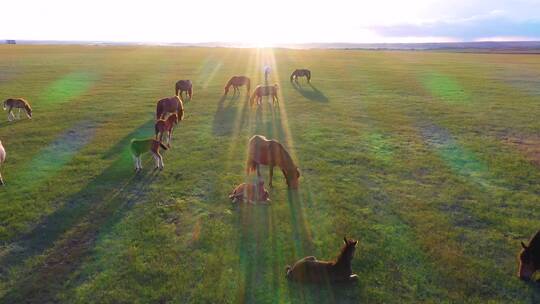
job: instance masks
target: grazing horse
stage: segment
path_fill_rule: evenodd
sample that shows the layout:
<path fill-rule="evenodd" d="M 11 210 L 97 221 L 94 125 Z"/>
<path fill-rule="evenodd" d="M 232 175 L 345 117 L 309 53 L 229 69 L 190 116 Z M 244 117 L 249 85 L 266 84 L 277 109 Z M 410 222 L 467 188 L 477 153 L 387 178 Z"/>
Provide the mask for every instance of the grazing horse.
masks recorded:
<path fill-rule="evenodd" d="M 21 109 L 25 109 L 27 117 L 30 119 L 32 118 L 32 110 L 29 104 L 25 99 L 21 98 L 11 98 L 6 100 L 5 100 L 3 104 L 3 109 L 8 111 L 8 120 L 11 121 L 16 118 L 15 117 L 14 113 L 12 112 L 13 108 L 18 108 L 18 116 L 17 118 L 20 119 L 20 115 Z"/>
<path fill-rule="evenodd" d="M 298 82 L 298 77 L 306 77 L 309 84 L 311 77 L 311 71 L 307 69 L 297 69 L 295 70 L 294 70 L 290 77 L 290 79 L 291 83 L 294 79 L 295 82 Z"/>
<path fill-rule="evenodd" d="M 224 88 L 224 94 L 227 95 L 231 86 L 233 86 L 234 91 L 233 92 L 233 97 L 237 92 L 239 95 L 239 87 L 245 85 L 247 86 L 247 93 L 249 96 L 250 92 L 250 78 L 249 78 L 245 76 L 233 76 L 228 82 Z"/>
<path fill-rule="evenodd" d="M 190 100 L 192 99 L 193 91 L 193 85 L 191 80 L 178 80 L 180 81 L 176 82 L 175 89 L 176 96 L 178 96 L 182 97 L 182 93 L 186 91 L 188 95 Z"/>
<path fill-rule="evenodd" d="M 155 139 L 161 141 L 159 142 L 163 142 L 163 137 L 166 132 L 167 134 L 167 146 L 170 147 L 171 139 L 174 127 L 178 124 L 178 118 L 177 114 L 173 113 L 165 120 L 166 119 L 160 119 L 156 121 L 155 126 Z M 158 137 L 159 134 L 159 139 Z"/>
<path fill-rule="evenodd" d="M 3 146 L 1 140 L 0 143 L 0 168 L 3 162 L 5 162 L 6 154 L 6 152 Z M 0 171 L 0 185 L 4 185 L 4 182 Z"/>
<path fill-rule="evenodd" d="M 259 106 L 262 102 L 262 97 L 265 96 L 271 96 L 274 104 L 278 102 L 279 100 L 277 94 L 278 90 L 278 86 L 279 85 L 275 84 L 272 86 L 266 86 L 258 85 L 255 89 L 250 100 L 250 105 L 254 105 L 255 100 Z"/>
<path fill-rule="evenodd" d="M 302 282 L 322 283 L 329 282 L 350 282 L 358 280 L 358 276 L 352 272 L 352 261 L 358 241 L 350 239 L 344 238 L 344 245 L 335 261 L 319 261 L 313 256 L 309 256 L 299 260 L 292 266 L 286 266 L 286 278 L 293 281 Z"/>
<path fill-rule="evenodd" d="M 229 196 L 233 203 L 243 202 L 246 201 L 253 204 L 256 202 L 268 203 L 270 200 L 268 191 L 264 188 L 264 182 L 262 179 L 256 183 L 243 183 L 239 185 L 233 190 Z"/>
<path fill-rule="evenodd" d="M 177 120 L 179 121 L 183 120 L 184 112 L 183 103 L 179 96 L 175 96 L 173 97 L 163 98 L 157 102 L 156 111 L 156 120 L 163 119 L 167 113 L 177 113 Z"/>
<path fill-rule="evenodd" d="M 255 135 L 249 140 L 248 157 L 246 169 L 248 175 L 252 172 L 256 170 L 259 177 L 260 175 L 259 165 L 265 165 L 269 166 L 269 186 L 272 187 L 273 169 L 274 166 L 279 166 L 285 176 L 288 187 L 293 189 L 297 189 L 299 184 L 300 171 L 293 161 L 290 155 L 280 143 L 274 140 L 269 140 L 265 137 L 260 135 Z"/>
<path fill-rule="evenodd" d="M 152 138 L 147 139 L 132 139 L 130 147 L 131 153 L 134 159 L 135 163 L 135 171 L 138 172 L 142 169 L 142 163 L 141 158 L 142 154 L 150 151 L 155 161 L 155 168 L 162 170 L 164 166 L 162 155 L 158 152 L 161 147 L 165 150 L 168 148 L 159 141 Z"/>
<path fill-rule="evenodd" d="M 519 266 L 518 275 L 520 279 L 525 280 L 529 280 L 536 271 L 540 269 L 540 230 L 531 238 L 528 245 L 525 245 L 522 241 L 521 243 L 522 249 L 519 254 Z"/>

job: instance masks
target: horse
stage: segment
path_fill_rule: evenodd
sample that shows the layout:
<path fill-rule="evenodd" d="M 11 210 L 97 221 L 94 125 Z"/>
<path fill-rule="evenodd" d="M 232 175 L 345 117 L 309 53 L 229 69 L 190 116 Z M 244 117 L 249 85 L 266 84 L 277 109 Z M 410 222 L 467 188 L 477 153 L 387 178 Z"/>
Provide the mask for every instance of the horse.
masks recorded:
<path fill-rule="evenodd" d="M 229 198 L 234 203 L 242 202 L 246 201 L 249 203 L 253 204 L 256 202 L 268 203 L 270 200 L 268 191 L 264 188 L 264 182 L 262 179 L 256 183 L 243 183 L 239 185 L 230 193 Z"/>
<path fill-rule="evenodd" d="M 249 140 L 248 157 L 246 171 L 248 175 L 252 172 L 256 170 L 259 177 L 260 175 L 259 165 L 265 165 L 269 166 L 269 186 L 272 187 L 273 169 L 274 166 L 279 166 L 284 174 L 288 188 L 297 189 L 299 184 L 300 171 L 293 161 L 291 157 L 284 147 L 278 142 L 274 140 L 269 140 L 265 137 L 260 135 L 255 135 Z"/>
<path fill-rule="evenodd" d="M 167 150 L 167 147 L 159 141 L 152 138 L 146 139 L 131 139 L 130 150 L 132 155 L 135 162 L 135 170 L 137 173 L 142 170 L 142 163 L 141 158 L 142 154 L 150 151 L 155 161 L 155 169 L 160 169 L 161 171 L 164 167 L 163 158 L 159 151 L 160 148 Z"/>
<path fill-rule="evenodd" d="M 15 108 L 18 108 L 18 118 L 16 119 L 20 119 L 20 115 L 21 109 L 25 109 L 27 117 L 30 119 L 32 118 L 32 110 L 30 104 L 25 99 L 21 98 L 11 98 L 6 100 L 5 100 L 3 104 L 3 109 L 8 111 L 8 120 L 11 121 L 16 118 L 12 111 L 14 107 Z"/>
<path fill-rule="evenodd" d="M 302 282 L 320 283 L 331 282 L 353 282 L 358 280 L 358 275 L 353 274 L 351 261 L 352 261 L 358 242 L 357 240 L 347 239 L 345 236 L 344 240 L 344 244 L 338 257 L 333 261 L 319 261 L 313 256 L 307 256 L 297 261 L 292 267 L 288 265 L 286 267 L 286 278 L 293 281 Z"/>
<path fill-rule="evenodd" d="M 3 162 L 5 162 L 6 154 L 5 148 L 3 146 L 1 140 L 0 143 L 0 168 Z M 4 182 L 0 171 L 0 185 L 4 185 Z"/>
<path fill-rule="evenodd" d="M 182 97 L 182 93 L 184 92 L 187 92 L 187 96 L 188 94 L 190 100 L 192 99 L 193 91 L 193 85 L 191 80 L 180 80 L 176 82 L 175 89 L 176 96 L 178 96 Z"/>
<path fill-rule="evenodd" d="M 174 114 L 169 115 L 167 119 L 160 119 L 156 121 L 155 126 L 155 139 L 160 141 L 161 143 L 163 140 L 163 136 L 167 131 L 167 146 L 170 147 L 171 139 L 174 127 L 178 124 L 178 117 L 176 113 L 172 113 Z M 159 139 L 158 137 L 159 134 Z"/>
<path fill-rule="evenodd" d="M 278 102 L 279 100 L 277 94 L 278 90 L 278 86 L 279 85 L 275 84 L 272 86 L 266 86 L 258 85 L 255 89 L 250 100 L 250 105 L 254 105 L 253 104 L 256 99 L 258 105 L 262 104 L 262 97 L 265 96 L 271 96 L 274 104 Z"/>
<path fill-rule="evenodd" d="M 179 121 L 183 120 L 184 114 L 183 102 L 179 96 L 175 96 L 173 97 L 163 98 L 157 102 L 156 111 L 156 120 L 163 119 L 167 113 L 177 113 L 177 120 Z"/>
<path fill-rule="evenodd" d="M 250 92 L 250 78 L 249 78 L 245 76 L 232 76 L 224 88 L 224 95 L 227 95 L 231 86 L 233 86 L 234 92 L 233 91 L 233 96 L 238 92 L 239 95 L 239 91 L 238 87 L 245 85 L 247 86 L 247 93 L 249 96 Z"/>
<path fill-rule="evenodd" d="M 518 256 L 519 263 L 518 272 L 518 277 L 523 280 L 530 280 L 532 276 L 536 271 L 540 269 L 540 231 L 539 229 L 529 242 L 529 245 L 525 245 L 522 241 L 521 243 L 522 249 Z"/>
<path fill-rule="evenodd" d="M 290 79 L 291 83 L 294 79 L 295 82 L 298 82 L 298 77 L 305 77 L 307 78 L 307 82 L 309 83 L 311 78 L 311 71 L 307 69 L 298 69 L 294 70 L 290 77 Z"/>

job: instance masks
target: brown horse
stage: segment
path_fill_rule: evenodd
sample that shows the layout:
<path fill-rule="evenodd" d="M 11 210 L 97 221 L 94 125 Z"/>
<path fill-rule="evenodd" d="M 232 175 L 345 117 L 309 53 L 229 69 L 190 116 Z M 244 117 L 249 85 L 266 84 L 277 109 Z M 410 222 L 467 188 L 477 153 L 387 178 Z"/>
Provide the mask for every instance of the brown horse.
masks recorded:
<path fill-rule="evenodd" d="M 522 249 L 519 254 L 519 264 L 518 275 L 520 279 L 525 280 L 529 280 L 536 271 L 540 269 L 540 230 L 531 238 L 528 245 L 525 245 L 522 241 L 521 243 Z"/>
<path fill-rule="evenodd" d="M 253 94 L 250 100 L 250 105 L 252 105 L 256 101 L 259 106 L 262 102 L 262 97 L 265 96 L 271 96 L 274 104 L 278 102 L 278 95 L 277 97 L 278 90 L 278 86 L 279 85 L 275 84 L 272 86 L 266 86 L 258 85 L 255 89 Z"/>
<path fill-rule="evenodd" d="M 227 95 L 231 86 L 233 86 L 234 91 L 233 92 L 233 97 L 237 92 L 239 95 L 239 87 L 245 85 L 247 86 L 247 93 L 249 96 L 250 92 L 250 78 L 249 78 L 245 76 L 233 76 L 228 82 L 225 87 L 224 90 L 224 94 Z"/>
<path fill-rule="evenodd" d="M 174 127 L 178 124 L 178 117 L 176 113 L 172 113 L 166 120 L 164 119 L 160 119 L 156 121 L 155 126 L 155 139 L 161 141 L 159 142 L 163 142 L 163 137 L 166 132 L 167 134 L 167 146 L 170 147 L 172 135 Z M 159 139 L 158 137 L 159 134 Z"/>
<path fill-rule="evenodd" d="M 272 187 L 273 169 L 274 166 L 279 166 L 285 176 L 288 187 L 293 189 L 297 189 L 299 184 L 300 171 L 293 161 L 290 155 L 280 143 L 274 140 L 269 140 L 265 137 L 260 135 L 254 135 L 249 141 L 249 147 L 247 165 L 247 175 L 256 170 L 259 177 L 260 175 L 259 165 L 265 165 L 269 166 L 269 186 Z"/>
<path fill-rule="evenodd" d="M 358 276 L 352 272 L 352 261 L 358 241 L 350 239 L 344 238 L 344 245 L 335 261 L 319 261 L 313 256 L 309 256 L 299 260 L 292 266 L 286 266 L 286 278 L 293 281 L 302 282 L 322 283 L 327 282 L 350 282 L 358 280 Z"/>
<path fill-rule="evenodd" d="M 309 84 L 311 77 L 311 71 L 307 69 L 297 69 L 295 70 L 294 70 L 290 77 L 290 79 L 291 83 L 294 79 L 295 82 L 298 82 L 298 77 L 306 77 Z"/>
<path fill-rule="evenodd" d="M 269 194 L 264 186 L 264 182 L 261 178 L 261 180 L 255 183 L 243 183 L 237 186 L 231 193 L 229 197 L 233 203 L 243 202 L 246 201 L 249 203 L 254 204 L 257 202 L 266 203 L 270 202 Z"/>
<path fill-rule="evenodd" d="M 12 111 L 14 107 L 15 108 L 18 108 L 18 119 L 20 119 L 20 115 L 21 109 L 25 109 L 27 117 L 30 119 L 32 118 L 32 110 L 29 104 L 25 99 L 21 98 L 11 98 L 6 100 L 5 100 L 3 104 L 3 109 L 8 111 L 8 120 L 11 121 L 16 118 Z"/>
<path fill-rule="evenodd" d="M 183 103 L 179 96 L 175 96 L 173 97 L 163 98 L 157 102 L 156 111 L 156 120 L 163 119 L 167 113 L 177 113 L 177 120 L 179 121 L 183 120 L 184 112 Z"/>
<path fill-rule="evenodd" d="M 5 163 L 6 153 L 6 152 L 3 146 L 1 140 L 0 143 L 0 167 L 4 161 Z M 4 185 L 4 182 L 0 171 L 0 185 Z"/>
<path fill-rule="evenodd" d="M 180 96 L 182 99 L 182 94 L 183 92 L 187 92 L 187 96 L 188 94 L 190 100 L 192 99 L 193 91 L 193 85 L 191 80 L 178 80 L 180 81 L 176 82 L 175 89 L 176 96 Z"/>

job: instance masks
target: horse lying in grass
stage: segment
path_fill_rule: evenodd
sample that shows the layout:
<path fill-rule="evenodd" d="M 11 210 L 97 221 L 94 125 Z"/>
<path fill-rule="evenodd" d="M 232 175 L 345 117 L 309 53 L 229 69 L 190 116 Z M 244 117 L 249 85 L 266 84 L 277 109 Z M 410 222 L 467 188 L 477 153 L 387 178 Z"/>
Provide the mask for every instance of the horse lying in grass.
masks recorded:
<path fill-rule="evenodd" d="M 299 260 L 292 266 L 286 266 L 286 278 L 293 281 L 302 282 L 320 283 L 331 282 L 352 282 L 357 280 L 358 276 L 352 272 L 352 261 L 358 241 L 350 239 L 344 238 L 344 245 L 335 261 L 319 261 L 313 256 L 309 256 Z"/>
<path fill-rule="evenodd" d="M 167 113 L 175 113 L 179 121 L 183 120 L 184 112 L 183 103 L 179 96 L 175 96 L 173 97 L 163 98 L 157 102 L 156 111 L 156 120 L 163 119 Z"/>
<path fill-rule="evenodd" d="M 231 86 L 232 86 L 234 90 L 233 92 L 233 96 L 237 94 L 237 93 L 240 94 L 239 87 L 245 85 L 247 88 L 247 93 L 249 96 L 250 92 L 250 78 L 249 78 L 245 76 L 233 76 L 228 82 L 224 88 L 224 94 L 227 95 Z"/>
<path fill-rule="evenodd" d="M 246 202 L 254 204 L 256 202 L 261 202 L 266 203 L 270 202 L 269 194 L 267 190 L 265 189 L 263 180 L 261 180 L 256 183 L 243 183 L 239 185 L 233 190 L 229 196 L 233 203 Z"/>
<path fill-rule="evenodd" d="M 167 150 L 167 147 L 159 141 L 152 138 L 147 139 L 132 139 L 130 147 L 131 153 L 134 159 L 135 163 L 135 171 L 138 172 L 142 169 L 142 162 L 141 155 L 150 151 L 155 161 L 155 169 L 160 169 L 161 171 L 164 167 L 163 158 L 159 151 L 160 148 Z"/>
<path fill-rule="evenodd" d="M 18 111 L 18 115 L 17 119 L 20 119 L 20 115 L 21 109 L 24 109 L 28 118 L 31 119 L 32 117 L 32 110 L 30 104 L 25 99 L 21 98 L 11 98 L 6 100 L 5 100 L 3 104 L 3 109 L 8 111 L 8 120 L 11 121 L 15 119 L 15 116 L 12 111 L 14 108 L 19 110 Z"/>
<path fill-rule="evenodd" d="M 163 142 L 163 137 L 166 132 L 167 134 L 167 146 L 170 147 L 171 145 L 172 135 L 174 127 L 178 124 L 178 117 L 176 113 L 172 113 L 166 120 L 164 119 L 160 119 L 156 121 L 155 126 L 155 139 L 160 141 L 158 142 Z"/>
<path fill-rule="evenodd" d="M 192 99 L 193 91 L 193 85 L 191 80 L 178 80 L 180 81 L 176 82 L 175 89 L 175 94 L 181 98 L 182 98 L 182 93 L 186 92 L 189 97 L 190 101 Z"/>
<path fill-rule="evenodd" d="M 532 276 L 536 271 L 540 269 L 540 230 L 531 238 L 528 245 L 525 245 L 522 241 L 521 243 L 522 249 L 519 254 L 519 264 L 518 275 L 520 279 L 525 280 L 530 280 Z"/>
<path fill-rule="evenodd" d="M 248 157 L 246 169 L 248 175 L 252 172 L 256 170 L 259 177 L 260 175 L 259 165 L 265 165 L 269 166 L 269 186 L 272 187 L 273 169 L 274 166 L 279 166 L 285 176 L 288 187 L 294 189 L 298 188 L 299 183 L 300 171 L 293 161 L 291 157 L 284 147 L 278 142 L 274 140 L 269 140 L 265 137 L 260 135 L 255 135 L 249 140 L 248 149 Z"/>
<path fill-rule="evenodd" d="M 298 82 L 298 77 L 305 77 L 307 78 L 307 82 L 309 83 L 311 78 L 311 71 L 307 69 L 298 69 L 294 70 L 290 77 L 290 79 L 291 83 L 294 79 L 295 82 Z"/>
<path fill-rule="evenodd" d="M 278 86 L 279 85 L 275 84 L 272 86 L 266 86 L 258 85 L 255 89 L 250 100 L 250 105 L 252 105 L 256 101 L 259 106 L 262 102 L 262 97 L 265 96 L 271 96 L 273 103 L 275 104 L 279 101 L 277 96 L 278 90 Z"/>
<path fill-rule="evenodd" d="M 0 168 L 3 162 L 5 162 L 6 154 L 5 148 L 3 146 L 1 140 L 0 143 Z M 0 171 L 0 185 L 4 185 L 4 182 Z"/>

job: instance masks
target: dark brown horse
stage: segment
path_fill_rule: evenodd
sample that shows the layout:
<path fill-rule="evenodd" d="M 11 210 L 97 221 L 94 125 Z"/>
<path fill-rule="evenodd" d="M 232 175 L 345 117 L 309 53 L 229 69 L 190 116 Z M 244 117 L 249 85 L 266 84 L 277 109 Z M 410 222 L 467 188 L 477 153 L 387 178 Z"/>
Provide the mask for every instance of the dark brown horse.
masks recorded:
<path fill-rule="evenodd" d="M 277 97 L 278 90 L 278 86 L 279 85 L 275 84 L 272 86 L 266 86 L 258 85 L 255 89 L 250 100 L 250 105 L 253 105 L 255 101 L 259 106 L 262 102 L 262 97 L 265 96 L 271 96 L 274 104 L 278 102 L 278 95 Z"/>
<path fill-rule="evenodd" d="M 286 277 L 290 280 L 300 282 L 311 282 L 315 283 L 334 282 L 349 282 L 358 280 L 358 276 L 352 272 L 352 261 L 358 241 L 350 239 L 344 238 L 344 244 L 339 255 L 338 256 L 335 261 L 319 261 L 313 256 L 304 257 L 291 266 L 286 266 Z"/>
<path fill-rule="evenodd" d="M 250 92 L 250 78 L 249 78 L 245 76 L 233 76 L 228 82 L 225 87 L 224 90 L 224 94 L 227 95 L 231 86 L 232 86 L 234 90 L 233 93 L 233 97 L 237 92 L 239 95 L 239 87 L 245 85 L 247 86 L 247 93 L 249 96 Z"/>
<path fill-rule="evenodd" d="M 311 71 L 307 69 L 297 69 L 295 70 L 294 70 L 290 77 L 290 79 L 291 83 L 294 79 L 295 82 L 298 82 L 298 77 L 306 77 L 308 82 L 310 82 L 311 78 Z"/>
<path fill-rule="evenodd" d="M 161 141 L 159 142 L 163 142 L 163 137 L 166 132 L 167 134 L 167 146 L 170 147 L 171 143 L 173 130 L 174 128 L 178 123 L 178 117 L 176 113 L 172 113 L 166 120 L 164 119 L 158 119 L 155 124 L 155 139 Z"/>
<path fill-rule="evenodd" d="M 25 99 L 21 98 L 12 98 L 5 100 L 3 104 L 3 109 L 8 111 L 8 120 L 11 121 L 16 118 L 12 111 L 14 108 L 19 110 L 18 113 L 18 119 L 20 119 L 20 115 L 21 109 L 24 109 L 28 118 L 31 119 L 32 117 L 32 110 L 29 103 Z"/>
<path fill-rule="evenodd" d="M 187 92 L 187 96 L 188 94 L 190 100 L 192 99 L 193 91 L 193 85 L 191 80 L 178 80 L 180 81 L 176 82 L 175 89 L 176 96 L 180 96 L 182 99 L 182 94 L 183 92 Z"/>
<path fill-rule="evenodd" d="M 540 269 L 540 230 L 531 238 L 528 245 L 525 245 L 522 241 L 521 243 L 522 249 L 519 254 L 519 264 L 518 275 L 520 279 L 525 280 L 529 280 L 536 271 Z"/>
<path fill-rule="evenodd" d="M 173 97 L 163 98 L 157 102 L 156 111 L 156 120 L 163 119 L 167 113 L 176 113 L 179 121 L 183 120 L 184 112 L 183 103 L 179 96 L 175 96 Z"/>
<path fill-rule="evenodd" d="M 269 166 L 269 186 L 272 187 L 273 169 L 274 165 L 280 167 L 286 179 L 288 187 L 293 189 L 297 189 L 299 184 L 300 171 L 293 161 L 290 155 L 280 143 L 274 140 L 269 140 L 265 137 L 260 135 L 254 135 L 249 141 L 249 147 L 247 165 L 247 175 L 256 170 L 259 177 L 260 175 L 259 165 L 265 165 Z"/>

